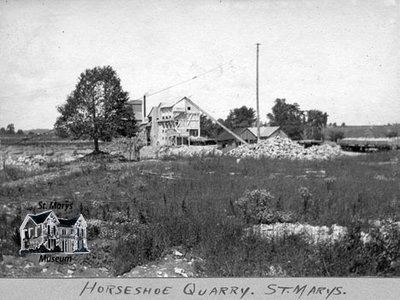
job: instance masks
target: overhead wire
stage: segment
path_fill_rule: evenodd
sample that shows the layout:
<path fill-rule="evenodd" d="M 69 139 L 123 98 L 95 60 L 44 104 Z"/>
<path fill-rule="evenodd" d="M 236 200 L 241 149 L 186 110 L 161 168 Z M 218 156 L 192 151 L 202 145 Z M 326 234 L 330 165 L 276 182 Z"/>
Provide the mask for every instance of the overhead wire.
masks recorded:
<path fill-rule="evenodd" d="M 192 78 L 184 80 L 175 84 L 171 85 L 151 93 L 145 93 L 146 97 L 149 97 L 163 92 L 178 86 L 189 82 L 205 75 L 209 73 L 213 72 L 218 69 L 222 69 L 223 66 L 231 64 L 233 60 L 230 60 L 229 62 L 222 64 L 218 65 L 218 66 L 199 74 L 192 77 Z M 141 100 L 141 98 L 137 98 L 139 99 L 134 99 L 137 100 Z"/>

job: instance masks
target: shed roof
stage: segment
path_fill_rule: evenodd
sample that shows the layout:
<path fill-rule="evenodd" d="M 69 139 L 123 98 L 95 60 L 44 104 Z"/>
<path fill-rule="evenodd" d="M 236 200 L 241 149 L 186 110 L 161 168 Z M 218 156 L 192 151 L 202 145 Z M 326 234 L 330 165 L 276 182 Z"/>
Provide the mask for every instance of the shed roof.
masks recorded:
<path fill-rule="evenodd" d="M 236 139 L 232 134 L 224 130 L 216 139 L 218 141 L 223 141 L 232 140 Z M 235 134 L 240 136 L 247 128 L 236 128 L 232 130 Z"/>
<path fill-rule="evenodd" d="M 267 138 L 270 136 L 280 128 L 279 126 L 262 126 L 264 127 L 260 127 L 260 137 L 263 138 Z M 251 127 L 247 129 L 257 137 L 257 127 Z"/>
<path fill-rule="evenodd" d="M 260 127 L 260 137 L 263 138 L 267 138 L 269 137 L 278 130 L 281 128 L 278 126 L 262 126 L 264 127 Z M 251 127 L 247 128 L 237 128 L 231 131 L 240 136 L 241 135 L 248 129 L 250 133 L 254 135 L 255 139 L 257 138 L 257 127 Z M 223 131 L 217 138 L 218 141 L 222 141 L 231 140 L 237 139 L 234 136 L 226 131 Z"/>

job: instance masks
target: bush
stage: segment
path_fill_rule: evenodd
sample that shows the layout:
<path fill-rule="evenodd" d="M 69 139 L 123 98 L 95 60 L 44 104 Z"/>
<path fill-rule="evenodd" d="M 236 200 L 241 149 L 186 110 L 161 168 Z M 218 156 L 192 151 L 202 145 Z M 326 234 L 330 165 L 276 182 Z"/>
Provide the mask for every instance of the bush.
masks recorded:
<path fill-rule="evenodd" d="M 278 222 L 294 222 L 294 213 L 290 212 L 285 212 L 280 209 L 280 204 L 271 193 L 264 189 L 257 189 L 252 191 L 246 190 L 241 198 L 234 202 L 234 206 L 239 210 L 239 215 L 244 219 L 246 223 L 253 224 L 259 224 L 261 223 L 266 224 Z"/>

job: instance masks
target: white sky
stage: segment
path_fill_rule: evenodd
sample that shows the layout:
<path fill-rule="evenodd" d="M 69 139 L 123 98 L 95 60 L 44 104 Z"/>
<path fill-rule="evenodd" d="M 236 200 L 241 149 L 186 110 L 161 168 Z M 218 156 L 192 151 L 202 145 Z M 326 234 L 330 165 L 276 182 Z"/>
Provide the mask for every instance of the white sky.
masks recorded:
<path fill-rule="evenodd" d="M 52 128 L 57 116 L 56 106 L 62 104 L 73 89 L 81 72 L 88 68 L 111 65 L 120 76 L 123 89 L 129 92 L 132 100 L 225 64 L 222 68 L 165 92 L 149 98 L 149 108 L 161 101 L 178 100 L 186 95 L 217 118 L 225 118 L 231 109 L 245 105 L 255 108 L 255 65 L 256 43 L 260 42 L 260 97 L 261 119 L 266 120 L 276 98 L 286 98 L 289 103 L 298 102 L 302 109 L 318 109 L 329 113 L 329 122 L 352 124 L 383 124 L 400 122 L 400 19 L 400 0 L 291 0 L 265 0 L 245 1 L 239 0 L 123 1 L 0 1 L 0 128 L 14 122 L 16 129 Z"/>

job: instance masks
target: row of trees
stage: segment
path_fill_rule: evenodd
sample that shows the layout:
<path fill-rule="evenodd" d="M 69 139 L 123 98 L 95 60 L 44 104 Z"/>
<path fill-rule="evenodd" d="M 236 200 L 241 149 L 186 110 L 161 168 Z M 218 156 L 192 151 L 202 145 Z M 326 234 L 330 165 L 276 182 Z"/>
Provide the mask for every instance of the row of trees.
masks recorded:
<path fill-rule="evenodd" d="M 291 138 L 295 140 L 304 139 L 322 139 L 322 128 L 326 127 L 328 117 L 327 113 L 317 110 L 302 111 L 297 103 L 292 104 L 286 103 L 286 99 L 275 99 L 275 104 L 272 109 L 272 113 L 268 113 L 267 117 L 269 120 L 268 125 L 273 126 L 280 126 L 283 131 Z M 255 126 L 256 122 L 256 114 L 254 109 L 243 106 L 240 108 L 236 108 L 230 111 L 230 112 L 225 120 L 221 119 L 218 120 L 230 129 L 242 128 Z M 205 116 L 201 116 L 201 121 L 202 135 L 210 137 L 215 137 L 222 132 L 221 127 L 214 123 Z M 262 125 L 267 125 L 267 123 L 263 123 Z"/>
<path fill-rule="evenodd" d="M 275 104 L 272 109 L 272 113 L 267 114 L 271 126 L 280 126 L 285 133 L 291 138 L 295 140 L 304 139 L 315 139 L 319 140 L 322 139 L 322 128 L 326 127 L 328 118 L 328 114 L 318 110 L 313 110 L 303 111 L 297 103 L 292 104 L 286 103 L 286 99 L 275 99 Z"/>
<path fill-rule="evenodd" d="M 22 129 L 17 129 L 19 130 L 15 131 L 15 127 L 14 124 L 11 123 L 6 126 L 6 128 L 4 127 L 0 128 L 0 135 L 15 135 L 15 134 L 19 135 L 23 135 L 24 133 Z"/>
<path fill-rule="evenodd" d="M 247 108 L 246 106 L 242 106 L 242 107 L 231 110 L 226 119 L 218 119 L 219 122 L 223 124 L 230 129 L 242 128 L 246 127 L 250 127 L 254 125 L 256 121 L 255 111 L 251 108 Z M 218 136 L 223 131 L 222 127 L 212 121 L 204 115 L 201 115 L 200 124 L 201 130 L 201 134 L 207 137 L 214 138 Z"/>

